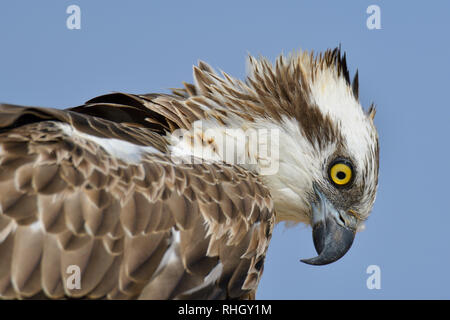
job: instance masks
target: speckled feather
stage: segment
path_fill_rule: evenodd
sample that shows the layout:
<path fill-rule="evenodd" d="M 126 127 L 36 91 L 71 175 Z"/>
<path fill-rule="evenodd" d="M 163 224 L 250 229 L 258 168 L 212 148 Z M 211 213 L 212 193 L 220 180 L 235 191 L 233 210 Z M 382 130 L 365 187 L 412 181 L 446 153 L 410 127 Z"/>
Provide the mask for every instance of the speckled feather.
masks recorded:
<path fill-rule="evenodd" d="M 67 111 L 1 105 L 0 110 L 0 239 L 0 294 L 2 298 L 63 297 L 124 299 L 133 298 L 149 299 L 184 298 L 244 298 L 254 293 L 262 271 L 259 267 L 264 259 L 274 222 L 273 206 L 267 190 L 256 176 L 237 167 L 224 164 L 174 164 L 169 156 L 164 154 L 165 140 L 136 121 L 134 126 Z M 68 123 L 83 132 L 104 137 L 111 137 L 153 147 L 163 153 L 146 154 L 139 164 L 130 164 L 111 156 L 96 143 L 67 135 L 60 129 L 59 122 Z M 71 264 L 81 268 L 81 289 L 69 289 L 65 283 L 69 275 L 66 271 Z M 204 286 L 204 279 L 219 264 L 224 266 L 218 278 Z M 117 103 L 108 106 L 119 109 L 117 117 L 129 106 Z M 98 104 L 86 104 L 84 111 L 104 107 Z M 164 257 L 169 251 L 175 256 L 171 261 L 164 261 Z M 118 93 L 111 98 L 126 99 Z M 116 111 L 110 110 L 113 120 Z M 173 122 L 177 123 L 176 116 L 172 116 Z"/>

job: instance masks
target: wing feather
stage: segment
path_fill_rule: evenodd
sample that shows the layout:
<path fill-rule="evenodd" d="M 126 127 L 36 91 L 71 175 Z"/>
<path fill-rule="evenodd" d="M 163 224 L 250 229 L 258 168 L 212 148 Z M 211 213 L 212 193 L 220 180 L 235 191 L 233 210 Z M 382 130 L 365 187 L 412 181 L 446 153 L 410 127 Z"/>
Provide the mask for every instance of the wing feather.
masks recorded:
<path fill-rule="evenodd" d="M 238 167 L 219 163 L 175 164 L 167 153 L 167 145 L 159 130 L 184 126 L 195 120 L 196 112 L 181 108 L 176 111 L 170 108 L 181 101 L 166 95 L 149 95 L 141 96 L 114 94 L 93 99 L 86 106 L 67 110 L 59 110 L 0 105 L 0 298 L 107 298 L 111 299 L 244 298 L 253 296 L 262 273 L 262 266 L 274 223 L 274 214 L 269 193 L 256 176 Z M 119 158 L 111 153 L 94 139 L 89 139 L 90 135 L 106 139 L 119 139 L 136 145 L 153 147 L 156 152 L 144 152 L 137 163 Z M 68 287 L 71 274 L 67 271 L 70 266 L 77 266 L 81 272 L 81 288 Z M 71 135 L 61 127 L 62 122 L 77 129 L 84 135 Z M 152 126 L 145 120 L 135 120 L 136 115 L 153 119 Z M 128 114 L 127 107 L 134 110 Z"/>

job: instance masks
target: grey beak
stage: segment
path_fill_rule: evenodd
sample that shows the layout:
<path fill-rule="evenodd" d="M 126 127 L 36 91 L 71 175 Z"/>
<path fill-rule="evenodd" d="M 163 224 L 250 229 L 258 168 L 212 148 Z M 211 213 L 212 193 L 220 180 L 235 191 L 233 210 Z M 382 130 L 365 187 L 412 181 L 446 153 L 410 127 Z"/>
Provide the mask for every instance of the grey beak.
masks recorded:
<path fill-rule="evenodd" d="M 353 242 L 355 235 L 355 231 L 353 228 L 346 226 L 340 217 L 340 214 L 316 186 L 314 184 L 314 189 L 318 198 L 318 202 L 312 205 L 313 213 L 313 240 L 318 256 L 310 259 L 301 259 L 302 262 L 313 265 L 325 265 L 336 261 L 342 257 L 350 248 Z"/>

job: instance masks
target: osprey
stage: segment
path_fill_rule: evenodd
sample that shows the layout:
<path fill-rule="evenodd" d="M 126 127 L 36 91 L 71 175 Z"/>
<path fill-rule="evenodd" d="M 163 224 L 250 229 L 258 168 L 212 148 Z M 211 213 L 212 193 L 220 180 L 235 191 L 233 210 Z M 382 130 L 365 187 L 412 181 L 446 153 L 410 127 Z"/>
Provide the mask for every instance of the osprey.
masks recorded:
<path fill-rule="evenodd" d="M 345 55 L 337 48 L 317 55 L 305 52 L 279 57 L 274 65 L 264 58 L 249 58 L 249 74 L 244 82 L 223 73 L 217 73 L 202 61 L 193 69 L 194 84 L 185 83 L 183 89 L 173 89 L 171 94 L 138 94 L 115 93 L 99 96 L 78 107 L 63 110 L 2 104 L 0 108 L 0 294 L 1 298 L 178 299 L 254 299 L 274 225 L 282 221 L 311 225 L 317 257 L 302 261 L 315 265 L 328 264 L 342 257 L 350 247 L 357 232 L 368 217 L 375 199 L 378 180 L 378 136 L 373 122 L 374 108 L 364 111 L 358 100 L 358 75 L 350 82 Z"/>

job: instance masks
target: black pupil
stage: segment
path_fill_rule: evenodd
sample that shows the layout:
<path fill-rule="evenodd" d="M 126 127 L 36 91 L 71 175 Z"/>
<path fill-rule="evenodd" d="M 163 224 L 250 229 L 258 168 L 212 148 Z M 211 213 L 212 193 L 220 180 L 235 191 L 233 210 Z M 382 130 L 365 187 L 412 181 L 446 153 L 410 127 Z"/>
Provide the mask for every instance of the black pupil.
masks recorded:
<path fill-rule="evenodd" d="M 336 174 L 336 175 L 338 179 L 342 180 L 345 179 L 346 175 L 344 172 L 340 171 Z"/>

